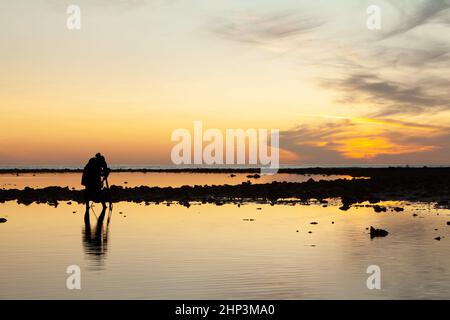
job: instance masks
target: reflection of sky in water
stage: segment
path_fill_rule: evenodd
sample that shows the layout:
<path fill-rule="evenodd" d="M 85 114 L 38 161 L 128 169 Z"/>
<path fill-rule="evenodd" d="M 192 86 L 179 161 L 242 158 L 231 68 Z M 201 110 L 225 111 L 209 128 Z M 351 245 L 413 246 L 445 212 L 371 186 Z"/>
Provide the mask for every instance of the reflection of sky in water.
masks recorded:
<path fill-rule="evenodd" d="M 166 298 L 193 299 L 202 298 L 265 299 L 341 298 L 450 298 L 450 244 L 448 235 L 450 228 L 446 224 L 450 219 L 448 210 L 437 210 L 430 206 L 401 204 L 405 212 L 375 213 L 372 208 L 353 208 L 346 212 L 338 210 L 336 206 L 300 205 L 295 206 L 248 204 L 239 208 L 235 205 L 194 205 L 190 207 L 125 203 L 115 204 L 108 229 L 106 214 L 98 242 L 92 238 L 102 208 L 98 204 L 90 215 L 91 236 L 87 239 L 83 205 L 61 205 L 56 208 L 45 205 L 24 206 L 9 202 L 0 205 L 0 216 L 7 216 L 8 221 L 0 226 L 0 250 L 2 257 L 0 268 L 0 298 Z M 73 264 L 80 265 L 82 272 L 82 291 L 65 290 L 66 267 Z M 382 273 L 382 291 L 366 289 L 366 268 L 371 264 L 380 265 Z M 371 240 L 366 229 L 371 225 L 388 230 L 389 236 Z M 437 236 L 444 236 L 440 242 L 433 239 Z"/>
<path fill-rule="evenodd" d="M 351 179 L 351 176 L 343 175 L 310 175 L 286 174 L 282 173 L 273 175 L 262 175 L 259 179 L 249 178 L 247 174 L 237 173 L 232 176 L 228 173 L 173 173 L 167 172 L 161 173 L 153 172 L 145 173 L 133 172 L 135 173 L 121 172 L 117 173 L 113 172 L 108 179 L 111 185 L 119 185 L 125 187 L 132 187 L 144 185 L 153 186 L 166 187 L 170 186 L 177 187 L 184 185 L 201 185 L 240 184 L 249 180 L 253 183 L 269 183 L 273 181 L 304 182 L 311 178 L 315 180 L 320 180 Z M 71 188 L 81 189 L 81 173 L 26 173 L 17 175 L 9 173 L 10 174 L 0 174 L 0 188 L 11 189 L 13 188 L 22 189 L 26 186 L 36 188 L 51 186 L 67 186 Z"/>

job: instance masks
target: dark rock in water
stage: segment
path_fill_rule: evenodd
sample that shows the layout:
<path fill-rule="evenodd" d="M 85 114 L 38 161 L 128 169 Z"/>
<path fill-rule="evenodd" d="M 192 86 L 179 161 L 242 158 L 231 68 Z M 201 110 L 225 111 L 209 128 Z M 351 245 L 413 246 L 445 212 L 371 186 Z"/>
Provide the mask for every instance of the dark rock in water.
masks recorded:
<path fill-rule="evenodd" d="M 378 237 L 384 237 L 388 235 L 388 232 L 385 230 L 381 229 L 377 229 L 372 226 L 370 228 L 370 236 L 371 238 Z"/>
<path fill-rule="evenodd" d="M 263 208 L 260 207 L 256 208 L 256 210 L 263 210 L 261 209 Z"/>
<path fill-rule="evenodd" d="M 450 221 L 447 221 L 446 224 L 449 225 L 450 225 Z"/>
<path fill-rule="evenodd" d="M 415 213 L 411 216 L 415 217 L 419 216 Z"/>
<path fill-rule="evenodd" d="M 333 224 L 336 222 L 332 221 L 332 225 Z"/>
<path fill-rule="evenodd" d="M 398 207 L 394 207 L 393 211 L 394 210 L 396 212 L 400 212 L 404 211 L 404 208 Z"/>
<path fill-rule="evenodd" d="M 314 225 L 318 224 L 318 222 L 311 222 L 310 224 Z"/>
<path fill-rule="evenodd" d="M 439 237 L 434 238 L 434 240 L 440 241 L 441 239 L 441 237 L 437 236 Z"/>
<path fill-rule="evenodd" d="M 72 202 L 70 200 L 68 203 L 67 201 L 67 205 L 72 205 Z"/>
<path fill-rule="evenodd" d="M 381 212 L 385 212 L 387 211 L 386 207 L 381 206 L 377 205 L 374 205 L 373 207 L 374 211 L 378 213 Z"/>
<path fill-rule="evenodd" d="M 345 211 L 349 210 L 352 204 L 356 203 L 358 202 L 354 199 L 346 196 L 341 198 L 342 206 L 338 209 Z"/>
<path fill-rule="evenodd" d="M 313 231 L 308 231 L 309 234 L 313 233 L 311 232 Z"/>
<path fill-rule="evenodd" d="M 0 218 L 0 223 L 4 223 L 8 221 L 7 220 L 6 218 Z"/>
<path fill-rule="evenodd" d="M 247 175 L 247 178 L 259 179 L 261 176 L 258 174 L 255 174 L 251 175 Z"/>
<path fill-rule="evenodd" d="M 230 177 L 235 177 L 237 175 L 234 174 L 230 174 Z"/>
<path fill-rule="evenodd" d="M 190 204 L 188 200 L 181 200 L 180 199 L 179 204 L 186 207 L 187 208 L 191 207 L 190 206 Z"/>
<path fill-rule="evenodd" d="M 295 231 L 298 233 L 299 231 L 300 230 Z"/>
<path fill-rule="evenodd" d="M 48 205 L 53 206 L 56 208 L 57 208 L 59 204 L 58 201 L 54 200 L 49 200 L 47 201 Z"/>

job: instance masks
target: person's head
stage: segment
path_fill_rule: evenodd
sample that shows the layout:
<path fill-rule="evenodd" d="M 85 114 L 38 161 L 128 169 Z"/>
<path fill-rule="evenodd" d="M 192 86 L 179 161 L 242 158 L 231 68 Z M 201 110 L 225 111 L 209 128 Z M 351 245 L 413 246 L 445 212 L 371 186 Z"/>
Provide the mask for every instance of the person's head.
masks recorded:
<path fill-rule="evenodd" d="M 104 157 L 100 154 L 102 153 L 97 152 L 99 153 L 96 153 L 95 157 L 98 159 L 102 158 Z"/>

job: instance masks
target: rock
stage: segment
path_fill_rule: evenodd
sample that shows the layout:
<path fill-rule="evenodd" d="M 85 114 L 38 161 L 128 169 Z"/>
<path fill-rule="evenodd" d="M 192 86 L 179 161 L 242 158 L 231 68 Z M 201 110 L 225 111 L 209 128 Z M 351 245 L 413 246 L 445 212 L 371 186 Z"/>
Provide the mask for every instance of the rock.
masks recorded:
<path fill-rule="evenodd" d="M 404 211 L 404 208 L 399 207 L 395 207 L 392 209 L 396 212 L 400 212 Z"/>
<path fill-rule="evenodd" d="M 370 229 L 370 236 L 371 238 L 378 237 L 384 237 L 388 235 L 388 232 L 385 230 L 381 229 L 377 229 L 371 226 Z"/>
<path fill-rule="evenodd" d="M 343 206 L 339 207 L 340 210 L 345 211 L 349 210 L 350 209 L 350 205 L 344 204 Z"/>
<path fill-rule="evenodd" d="M 0 218 L 0 223 L 4 223 L 8 221 L 7 220 L 6 218 Z"/>
<path fill-rule="evenodd" d="M 377 205 L 374 205 L 373 207 L 374 211 L 378 213 L 381 212 L 385 212 L 387 211 L 386 207 L 381 206 Z"/>
<path fill-rule="evenodd" d="M 419 216 L 415 213 L 411 216 L 415 217 Z"/>
<path fill-rule="evenodd" d="M 311 232 L 313 231 L 308 231 L 309 234 L 313 233 Z"/>
<path fill-rule="evenodd" d="M 261 176 L 259 174 L 256 174 L 252 175 L 247 175 L 247 178 L 259 179 Z"/>
<path fill-rule="evenodd" d="M 319 223 L 317 222 L 312 222 L 309 224 L 316 225 Z"/>
<path fill-rule="evenodd" d="M 237 175 L 234 174 L 230 174 L 230 177 L 235 177 Z"/>
<path fill-rule="evenodd" d="M 447 221 L 446 224 L 449 225 L 450 225 L 450 221 Z"/>
<path fill-rule="evenodd" d="M 441 237 L 439 236 L 433 239 L 439 241 L 441 240 Z"/>

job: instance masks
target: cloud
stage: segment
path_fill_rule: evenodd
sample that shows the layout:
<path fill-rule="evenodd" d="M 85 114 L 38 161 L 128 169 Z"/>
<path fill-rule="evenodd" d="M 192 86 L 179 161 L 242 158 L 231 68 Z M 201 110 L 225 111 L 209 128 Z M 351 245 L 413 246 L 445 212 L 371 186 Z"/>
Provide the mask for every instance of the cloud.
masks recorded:
<path fill-rule="evenodd" d="M 234 14 L 215 24 L 213 30 L 224 39 L 256 46 L 265 50 L 287 52 L 303 67 L 316 68 L 318 74 L 313 80 L 325 89 L 335 93 L 337 103 L 351 104 L 366 109 L 368 116 L 394 116 L 403 114 L 437 112 L 450 109 L 450 93 L 448 89 L 450 82 L 450 31 L 449 24 L 433 24 L 450 6 L 450 0 L 414 1 L 407 1 L 391 1 L 392 7 L 400 13 L 399 22 L 385 34 L 382 29 L 378 36 L 372 31 L 367 30 L 357 33 L 351 28 L 340 27 L 349 23 L 336 17 L 320 17 L 306 14 L 280 12 L 263 15 L 245 12 Z M 417 26 L 422 26 L 417 33 Z"/>
<path fill-rule="evenodd" d="M 401 163 L 408 159 L 413 164 L 444 164 L 449 161 L 445 156 L 450 154 L 450 128 L 430 125 L 419 125 L 407 122 L 368 118 L 354 118 L 344 119 L 337 117 L 333 122 L 331 118 L 324 123 L 316 125 L 300 125 L 289 130 L 281 131 L 280 136 L 280 145 L 284 149 L 297 156 L 302 164 L 346 164 L 357 163 L 361 164 L 368 163 Z M 426 163 L 422 159 L 429 159 Z"/>
<path fill-rule="evenodd" d="M 447 117 L 450 109 L 450 20 L 445 16 L 450 6 L 450 0 L 412 1 L 389 1 L 390 15 L 383 13 L 382 31 L 371 31 L 348 20 L 349 14 L 360 14 L 350 5 L 348 15 L 312 16 L 305 10 L 301 14 L 285 13 L 275 13 L 260 15 L 246 12 L 226 17 L 213 27 L 213 31 L 224 39 L 270 51 L 281 49 L 289 54 L 281 57 L 296 60 L 301 68 L 307 67 L 315 83 L 321 88 L 334 94 L 336 109 L 342 104 L 352 107 L 356 114 L 366 116 L 358 120 L 354 118 L 327 120 L 315 125 L 301 125 L 281 133 L 280 146 L 288 152 L 296 154 L 302 163 L 322 164 L 381 163 L 425 163 L 448 163 L 450 129 L 433 125 L 408 123 L 400 120 L 414 115 L 417 120 L 419 115 L 429 116 L 442 121 Z M 444 115 L 441 120 L 436 114 Z"/>
<path fill-rule="evenodd" d="M 291 41 L 296 38 L 307 35 L 314 30 L 322 25 L 323 21 L 305 17 L 295 13 L 287 12 L 279 12 L 270 14 L 260 15 L 249 12 L 239 12 L 233 14 L 232 19 L 222 19 L 214 22 L 210 27 L 216 34 L 226 39 L 238 42 L 256 45 L 274 44 L 274 42 L 287 41 Z"/>
<path fill-rule="evenodd" d="M 437 80 L 432 78 L 418 84 L 412 84 L 405 82 L 396 82 L 383 79 L 374 74 L 367 73 L 355 74 L 349 73 L 345 78 L 325 81 L 323 83 L 324 87 L 333 87 L 341 92 L 346 93 L 346 96 L 342 102 L 346 101 L 352 103 L 371 105 L 375 105 L 377 108 L 376 115 L 388 115 L 430 111 L 430 109 L 439 110 L 444 110 L 450 107 L 450 96 L 447 90 L 449 83 L 440 79 Z M 436 92 L 439 88 L 442 94 L 431 93 L 432 90 Z M 358 100 L 352 98 L 352 96 L 358 95 Z"/>
<path fill-rule="evenodd" d="M 434 19 L 446 10 L 450 8 L 450 1 L 446 0 L 421 0 L 418 4 L 411 6 L 411 0 L 390 0 L 389 3 L 397 9 L 400 14 L 399 23 L 389 32 L 385 34 L 386 37 L 390 37 L 404 33 L 405 33 L 415 28 L 426 24 Z"/>

